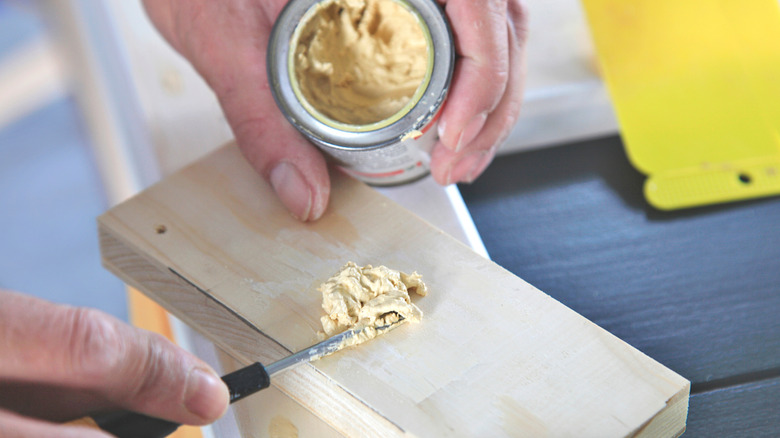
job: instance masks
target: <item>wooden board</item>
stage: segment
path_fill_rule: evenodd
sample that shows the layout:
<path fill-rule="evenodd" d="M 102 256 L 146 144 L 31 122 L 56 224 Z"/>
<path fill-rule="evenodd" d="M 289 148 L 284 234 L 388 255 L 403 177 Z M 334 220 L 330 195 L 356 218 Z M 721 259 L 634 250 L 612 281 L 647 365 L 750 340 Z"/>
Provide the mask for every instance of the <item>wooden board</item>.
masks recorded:
<path fill-rule="evenodd" d="M 677 436 L 684 430 L 688 403 L 689 382 L 494 263 L 358 182 L 334 171 L 331 205 L 325 216 L 315 223 L 298 223 L 284 209 L 265 182 L 246 163 L 235 146 L 230 144 L 109 211 L 98 219 L 104 265 L 134 287 L 140 289 L 244 363 L 273 361 L 316 342 L 322 312 L 316 287 L 349 260 L 362 264 L 382 264 L 405 271 L 418 270 L 430 287 L 431 295 L 415 300 L 426 314 L 422 324 L 406 325 L 374 341 L 279 375 L 273 385 L 347 436 Z"/>

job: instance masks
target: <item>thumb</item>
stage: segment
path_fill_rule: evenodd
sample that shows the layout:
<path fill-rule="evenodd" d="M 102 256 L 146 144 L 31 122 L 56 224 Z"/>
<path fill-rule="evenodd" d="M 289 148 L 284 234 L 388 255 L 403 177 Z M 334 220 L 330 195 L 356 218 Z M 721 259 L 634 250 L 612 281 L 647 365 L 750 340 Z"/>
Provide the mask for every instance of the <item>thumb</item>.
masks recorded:
<path fill-rule="evenodd" d="M 91 411 L 118 407 L 187 424 L 207 424 L 219 418 L 227 409 L 229 397 L 227 388 L 216 373 L 206 364 L 161 336 L 129 326 L 114 318 L 96 310 L 61 306 L 19 294 L 0 292 L 0 344 L 3 348 L 3 359 L 0 363 L 0 380 L 59 386 L 80 394 L 76 399 Z M 49 406 L 53 410 L 77 410 L 75 406 Z"/>
<path fill-rule="evenodd" d="M 330 190 L 330 180 L 325 160 L 318 150 L 306 140 L 290 125 L 276 106 L 270 90 L 264 61 L 270 32 L 276 17 L 286 2 L 282 0 L 270 1 L 237 0 L 230 2 L 198 1 L 168 2 L 146 0 L 145 6 L 152 20 L 174 47 L 188 59 L 216 94 L 228 122 L 244 155 L 255 169 L 271 184 L 279 199 L 294 216 L 303 221 L 319 219 L 327 207 Z"/>
<path fill-rule="evenodd" d="M 222 107 L 236 137 L 237 142 L 244 155 L 252 165 L 271 185 L 281 201 L 294 216 L 303 221 L 315 220 L 322 216 L 327 206 L 330 192 L 330 180 L 325 160 L 320 152 L 289 123 L 277 107 L 271 93 L 265 68 L 250 62 L 257 54 L 253 51 L 244 52 L 236 50 L 232 62 L 236 63 L 228 87 L 218 80 L 212 82 Z"/>

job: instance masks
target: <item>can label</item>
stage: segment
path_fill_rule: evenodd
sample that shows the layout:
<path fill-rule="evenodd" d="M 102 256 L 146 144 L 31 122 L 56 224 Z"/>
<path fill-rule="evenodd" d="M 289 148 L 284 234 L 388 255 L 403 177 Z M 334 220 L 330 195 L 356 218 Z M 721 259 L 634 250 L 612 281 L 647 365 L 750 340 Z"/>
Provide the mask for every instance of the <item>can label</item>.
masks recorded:
<path fill-rule="evenodd" d="M 352 149 L 348 150 L 325 147 L 321 149 L 335 159 L 343 170 L 354 177 L 372 185 L 394 185 L 415 180 L 426 176 L 430 169 L 430 153 L 438 138 L 436 127 L 438 123 L 435 119 L 425 127 L 424 131 L 413 131 L 403 140 L 397 143 L 370 149 Z"/>

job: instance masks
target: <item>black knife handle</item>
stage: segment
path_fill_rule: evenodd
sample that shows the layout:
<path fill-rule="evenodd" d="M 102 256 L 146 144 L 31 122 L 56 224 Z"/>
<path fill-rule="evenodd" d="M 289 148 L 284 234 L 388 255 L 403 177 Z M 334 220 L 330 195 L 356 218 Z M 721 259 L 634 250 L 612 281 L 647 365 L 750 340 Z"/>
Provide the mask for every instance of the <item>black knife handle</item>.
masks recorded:
<path fill-rule="evenodd" d="M 95 423 L 103 430 L 119 438 L 165 438 L 179 428 L 180 424 L 134 412 L 126 411 L 118 411 L 92 416 Z M 230 404 L 270 386 L 270 377 L 262 363 L 257 362 L 221 377 L 228 387 L 230 396 Z"/>
<path fill-rule="evenodd" d="M 232 403 L 270 386 L 270 377 L 264 366 L 261 363 L 257 362 L 253 364 L 230 373 L 222 377 L 222 379 L 228 387 L 230 395 L 230 403 Z"/>
<path fill-rule="evenodd" d="M 161 438 L 166 437 L 179 428 L 180 424 L 134 412 L 124 411 L 116 411 L 93 416 L 95 423 L 103 430 L 113 435 L 118 438 Z"/>

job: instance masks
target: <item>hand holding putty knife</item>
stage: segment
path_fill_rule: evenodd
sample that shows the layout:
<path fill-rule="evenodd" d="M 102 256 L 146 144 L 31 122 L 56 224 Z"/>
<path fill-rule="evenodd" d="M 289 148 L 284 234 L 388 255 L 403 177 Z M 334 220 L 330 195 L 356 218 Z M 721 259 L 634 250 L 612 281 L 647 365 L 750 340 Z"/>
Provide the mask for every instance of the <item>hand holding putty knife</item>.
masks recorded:
<path fill-rule="evenodd" d="M 336 352 L 345 347 L 353 344 L 367 328 L 362 328 L 343 332 L 313 346 L 266 366 L 258 362 L 230 373 L 222 377 L 229 390 L 230 398 L 230 404 L 264 389 L 270 386 L 270 377 L 299 364 L 316 360 Z M 127 411 L 122 411 L 93 416 L 94 422 L 102 429 L 119 438 L 160 438 L 165 437 L 176 431 L 181 424 L 141 414 Z M 375 329 L 377 333 L 384 333 L 401 324 L 404 320 L 400 318 L 397 322 L 384 326 Z"/>
<path fill-rule="evenodd" d="M 295 365 L 320 359 L 344 348 L 364 342 L 385 333 L 406 321 L 419 322 L 423 312 L 410 300 L 409 291 L 421 296 L 427 295 L 427 288 L 418 273 L 407 274 L 381 266 L 359 266 L 349 261 L 339 272 L 318 287 L 323 299 L 322 307 L 327 314 L 321 318 L 324 333 L 320 335 L 333 334 L 330 338 L 269 365 L 265 366 L 258 362 L 221 377 L 229 389 L 230 404 L 270 386 L 270 377 Z M 133 412 L 116 412 L 94 417 L 95 424 L 119 438 L 158 438 L 167 436 L 178 428 L 179 424 Z"/>

